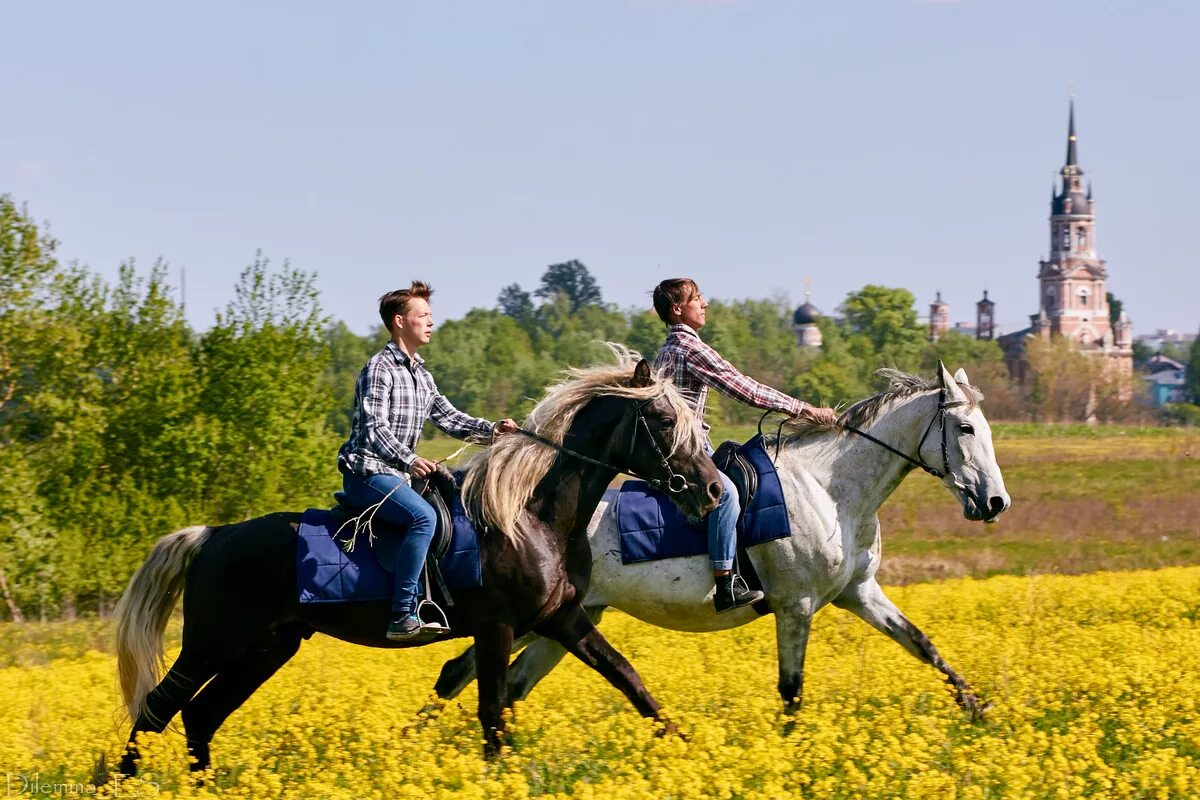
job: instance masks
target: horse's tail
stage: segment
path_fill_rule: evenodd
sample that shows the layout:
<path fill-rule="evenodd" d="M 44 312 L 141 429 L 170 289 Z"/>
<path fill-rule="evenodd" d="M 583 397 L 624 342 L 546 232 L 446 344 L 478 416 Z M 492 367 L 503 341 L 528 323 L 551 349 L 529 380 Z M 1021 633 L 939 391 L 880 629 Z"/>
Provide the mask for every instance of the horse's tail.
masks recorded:
<path fill-rule="evenodd" d="M 144 708 L 148 695 L 158 683 L 164 666 L 163 634 L 170 616 L 183 590 L 187 570 L 194 556 L 207 540 L 212 529 L 197 525 L 160 538 L 142 566 L 134 573 L 126 590 L 114 609 L 119 679 L 125 705 L 132 719 L 136 720 Z"/>

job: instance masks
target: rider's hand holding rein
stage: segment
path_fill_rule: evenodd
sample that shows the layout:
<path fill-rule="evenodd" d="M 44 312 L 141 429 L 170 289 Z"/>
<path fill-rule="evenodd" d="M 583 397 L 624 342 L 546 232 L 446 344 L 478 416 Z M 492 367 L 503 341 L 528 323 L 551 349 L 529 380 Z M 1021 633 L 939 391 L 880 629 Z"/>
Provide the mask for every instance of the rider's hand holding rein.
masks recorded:
<path fill-rule="evenodd" d="M 805 404 L 796 416 L 822 425 L 835 426 L 837 422 L 838 417 L 837 413 L 834 409 L 826 407 L 817 407 Z"/>
<path fill-rule="evenodd" d="M 493 427 L 493 439 L 498 436 L 514 432 L 519 430 L 519 426 L 512 418 L 505 418 L 495 423 Z"/>

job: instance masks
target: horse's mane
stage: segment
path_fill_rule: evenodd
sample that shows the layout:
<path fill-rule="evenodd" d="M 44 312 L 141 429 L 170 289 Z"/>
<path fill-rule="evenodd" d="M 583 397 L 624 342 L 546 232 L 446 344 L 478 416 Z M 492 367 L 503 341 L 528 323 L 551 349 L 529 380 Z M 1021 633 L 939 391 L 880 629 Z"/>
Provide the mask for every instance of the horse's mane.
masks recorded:
<path fill-rule="evenodd" d="M 653 374 L 651 386 L 633 387 L 628 385 L 634 369 L 641 359 L 641 355 L 617 343 L 606 343 L 614 362 L 563 370 L 561 380 L 549 386 L 522 426 L 560 444 L 575 416 L 590 400 L 604 395 L 629 398 L 643 401 L 665 396 L 677 416 L 669 451 L 692 457 L 703 450 L 703 434 L 697 419 L 680 393 L 663 373 Z M 519 542 L 525 534 L 521 526 L 522 514 L 538 483 L 548 473 L 559 451 L 519 434 L 511 434 L 499 438 L 490 448 L 469 462 L 462 488 L 464 505 L 472 519 Z"/>
<path fill-rule="evenodd" d="M 874 422 L 891 404 L 926 392 L 941 389 L 938 378 L 927 379 L 892 368 L 881 368 L 874 373 L 877 377 L 887 382 L 888 386 L 884 391 L 855 403 L 841 413 L 835 424 L 829 425 L 802 418 L 793 419 L 784 423 L 783 428 L 786 432 L 781 437 L 769 436 L 763 437 L 771 444 L 791 444 L 806 439 L 815 434 L 834 431 L 846 433 L 848 427 L 862 428 Z M 972 385 L 956 381 L 972 408 L 984 400 L 983 391 Z"/>

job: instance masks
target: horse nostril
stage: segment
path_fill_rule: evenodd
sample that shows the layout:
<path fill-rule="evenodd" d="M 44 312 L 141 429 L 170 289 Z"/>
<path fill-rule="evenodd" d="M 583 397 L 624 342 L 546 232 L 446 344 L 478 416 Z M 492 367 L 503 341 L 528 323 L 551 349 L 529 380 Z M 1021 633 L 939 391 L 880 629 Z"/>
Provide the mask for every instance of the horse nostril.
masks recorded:
<path fill-rule="evenodd" d="M 708 486 L 708 494 L 713 501 L 719 501 L 723 490 L 722 482 L 718 481 L 712 481 Z"/>
<path fill-rule="evenodd" d="M 1005 505 L 1003 498 L 999 496 L 991 496 L 988 501 L 988 508 L 991 515 L 994 516 L 1004 511 Z"/>

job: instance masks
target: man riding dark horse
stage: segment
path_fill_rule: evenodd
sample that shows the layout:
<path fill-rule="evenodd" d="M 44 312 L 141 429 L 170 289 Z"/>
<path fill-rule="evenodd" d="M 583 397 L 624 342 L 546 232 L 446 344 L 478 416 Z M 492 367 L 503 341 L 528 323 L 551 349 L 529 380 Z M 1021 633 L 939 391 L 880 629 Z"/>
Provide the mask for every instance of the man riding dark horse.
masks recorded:
<path fill-rule="evenodd" d="M 375 517 L 405 529 L 395 562 L 394 616 L 386 630 L 388 640 L 410 641 L 444 629 L 423 622 L 416 613 L 418 582 L 435 528 L 435 510 L 410 486 L 410 477 L 424 478 L 437 470 L 437 464 L 415 453 L 423 424 L 428 419 L 446 433 L 460 439 L 487 438 L 517 430 L 517 423 L 507 418 L 495 423 L 460 412 L 439 391 L 417 350 L 430 341 L 434 326 L 430 302 L 431 286 L 415 280 L 408 289 L 392 291 L 380 298 L 378 311 L 392 338 L 384 349 L 370 359 L 357 377 L 351 435 L 339 450 L 338 463 L 348 504 L 360 509 L 378 505 Z"/>

